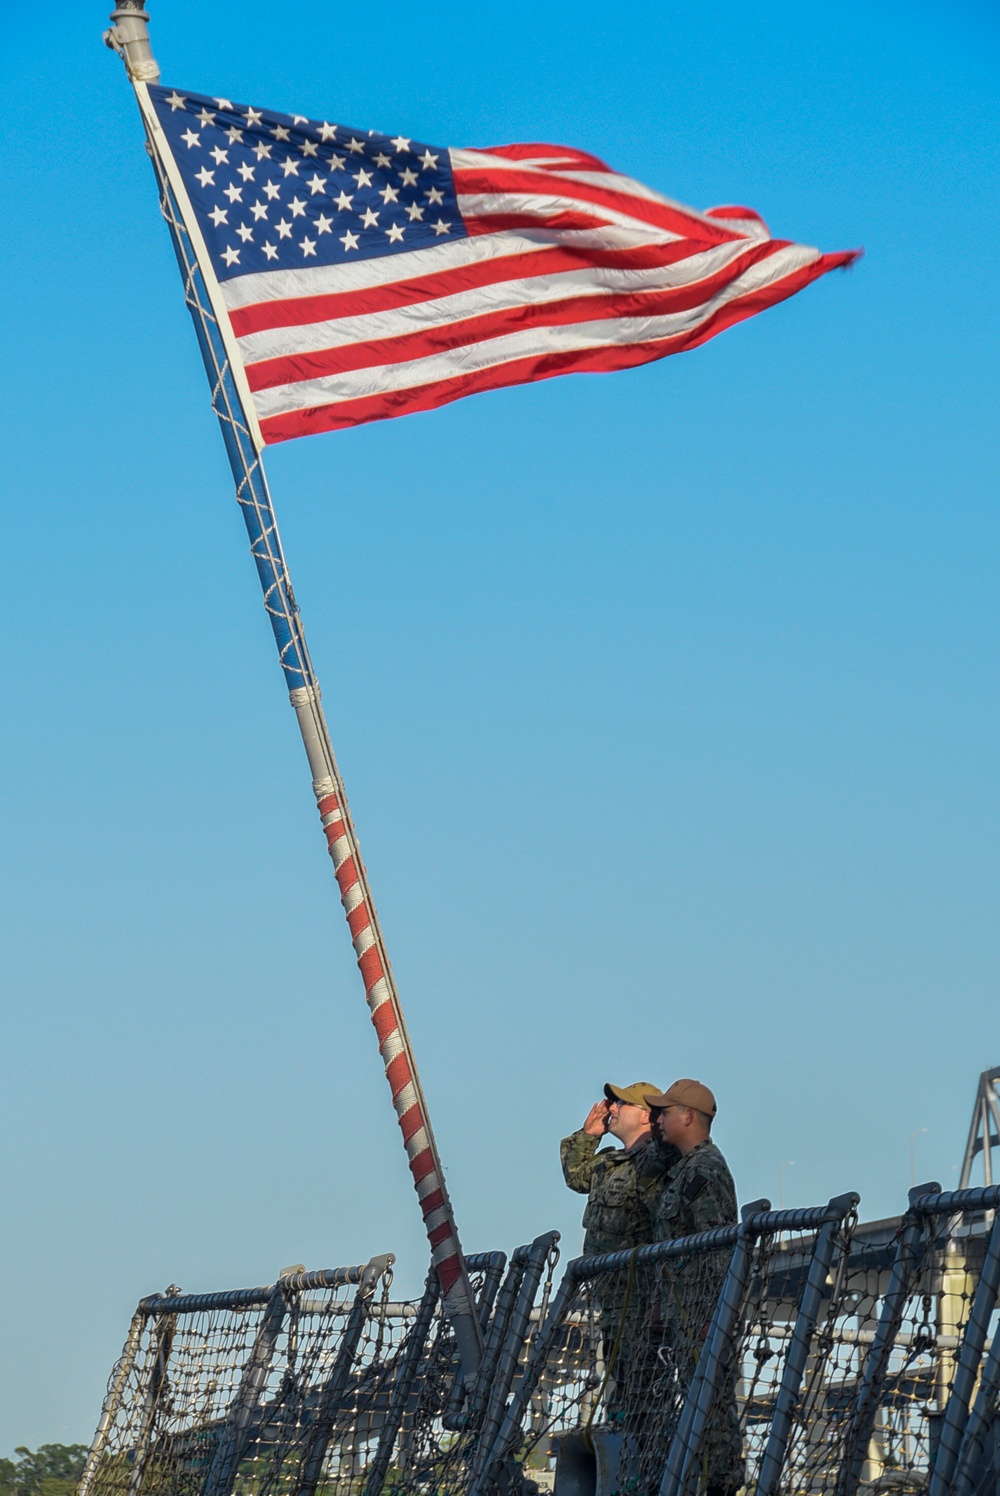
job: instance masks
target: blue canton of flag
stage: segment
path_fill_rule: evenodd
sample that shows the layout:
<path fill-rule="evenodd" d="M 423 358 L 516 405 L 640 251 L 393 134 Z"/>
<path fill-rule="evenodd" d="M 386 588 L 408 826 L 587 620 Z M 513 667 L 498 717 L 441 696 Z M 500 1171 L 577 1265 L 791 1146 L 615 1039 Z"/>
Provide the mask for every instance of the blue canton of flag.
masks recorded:
<path fill-rule="evenodd" d="M 219 281 L 250 272 L 326 264 L 403 252 L 466 235 L 457 205 L 448 151 L 399 136 L 391 137 L 246 106 L 154 85 L 148 92 L 180 170 Z"/>

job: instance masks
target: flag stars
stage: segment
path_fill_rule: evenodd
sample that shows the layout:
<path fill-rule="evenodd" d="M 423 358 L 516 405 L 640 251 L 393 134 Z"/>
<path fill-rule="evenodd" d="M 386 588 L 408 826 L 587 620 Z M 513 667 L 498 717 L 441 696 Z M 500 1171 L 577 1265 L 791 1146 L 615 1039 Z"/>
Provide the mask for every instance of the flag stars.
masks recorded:
<path fill-rule="evenodd" d="M 254 147 L 254 151 L 259 161 L 270 158 L 272 149 L 271 144 L 261 141 Z"/>
<path fill-rule="evenodd" d="M 417 185 L 418 177 L 418 173 L 409 168 L 405 168 L 400 173 L 402 187 Z"/>
<path fill-rule="evenodd" d="M 430 205 L 443 205 L 443 193 L 441 189 L 436 188 L 432 188 L 423 193 Z"/>
<path fill-rule="evenodd" d="M 297 176 L 299 170 L 300 162 L 293 157 L 289 156 L 282 163 L 283 170 L 286 177 L 293 175 Z"/>
<path fill-rule="evenodd" d="M 332 232 L 332 219 L 321 213 L 317 218 L 316 225 L 317 232 L 320 234 Z"/>
<path fill-rule="evenodd" d="M 383 198 L 383 203 L 387 206 L 390 202 L 395 203 L 398 201 L 398 189 L 387 184 L 379 195 Z"/>
<path fill-rule="evenodd" d="M 278 248 L 266 241 L 262 246 L 263 252 L 269 261 L 276 259 L 278 255 Z"/>
<path fill-rule="evenodd" d="M 251 227 L 247 224 L 243 224 L 238 227 L 236 231 L 238 235 L 244 243 L 251 242 L 253 237 L 253 232 Z"/>
<path fill-rule="evenodd" d="M 316 241 L 310 239 L 305 235 L 300 245 L 304 257 L 315 256 L 316 250 Z"/>
<path fill-rule="evenodd" d="M 186 102 L 185 98 L 175 91 L 166 98 L 165 102 L 169 104 L 172 113 L 179 109 L 184 109 Z"/>
<path fill-rule="evenodd" d="M 251 210 L 256 221 L 267 218 L 268 210 L 268 205 L 263 203 L 259 199 L 252 205 Z"/>
<path fill-rule="evenodd" d="M 351 209 L 353 200 L 353 194 L 348 195 L 342 190 L 335 201 L 337 208 L 343 211 L 347 211 Z"/>
<path fill-rule="evenodd" d="M 305 203 L 296 197 L 288 204 L 293 217 L 300 216 L 304 216 L 305 212 Z"/>
<path fill-rule="evenodd" d="M 226 111 L 233 112 L 233 103 L 227 99 L 221 98 L 216 98 L 215 102 L 219 111 Z"/>
<path fill-rule="evenodd" d="M 337 130 L 337 126 L 332 125 L 324 120 L 319 127 L 319 134 L 321 141 L 325 143 L 336 138 Z"/>
<path fill-rule="evenodd" d="M 243 188 L 231 184 L 224 189 L 223 195 L 227 197 L 232 205 L 242 201 L 242 194 Z"/>
<path fill-rule="evenodd" d="M 196 180 L 198 180 L 203 189 L 214 184 L 215 172 L 203 167 L 196 175 Z"/>
<path fill-rule="evenodd" d="M 318 145 L 313 140 L 305 139 L 302 145 L 302 153 L 305 158 L 316 157 L 318 153 Z"/>
<path fill-rule="evenodd" d="M 242 142 L 243 138 L 243 130 L 233 126 L 231 126 L 223 132 L 229 140 L 231 145 L 235 145 Z"/>
<path fill-rule="evenodd" d="M 253 127 L 261 125 L 262 121 L 262 112 L 250 107 L 247 108 L 246 123 L 247 127 Z"/>
<path fill-rule="evenodd" d="M 280 189 L 279 184 L 273 181 L 268 181 L 263 184 L 263 190 L 267 197 L 272 201 L 280 196 Z"/>
<path fill-rule="evenodd" d="M 228 164 L 228 152 L 217 146 L 210 151 L 210 154 L 218 166 Z"/>
<path fill-rule="evenodd" d="M 383 152 L 379 152 L 374 158 L 376 166 L 384 170 L 389 168 L 391 164 L 391 158 Z"/>
<path fill-rule="evenodd" d="M 290 238 L 292 231 L 291 224 L 283 219 L 276 224 L 276 230 L 280 238 Z"/>
<path fill-rule="evenodd" d="M 246 184 L 254 179 L 256 167 L 244 162 L 238 167 L 238 173 Z"/>
<path fill-rule="evenodd" d="M 419 158 L 422 163 L 422 170 L 431 170 L 436 169 L 439 157 L 435 154 L 432 154 L 429 149 L 426 149 L 423 156 Z"/>
<path fill-rule="evenodd" d="M 405 138 L 400 135 L 391 139 L 390 143 L 394 146 L 396 153 L 409 152 L 411 143 L 410 138 Z"/>
<path fill-rule="evenodd" d="M 369 206 L 366 210 L 362 220 L 363 226 L 367 228 L 377 226 L 379 219 L 379 213 L 372 210 Z"/>
<path fill-rule="evenodd" d="M 433 226 L 434 232 L 436 236 L 449 233 L 450 225 L 440 217 Z"/>
<path fill-rule="evenodd" d="M 282 141 L 286 142 L 290 140 L 290 130 L 284 126 L 276 125 L 271 132 L 272 135 L 276 141 Z"/>
<path fill-rule="evenodd" d="M 405 208 L 411 222 L 423 220 L 424 208 L 416 203 L 411 203 Z"/>
<path fill-rule="evenodd" d="M 364 143 L 353 136 L 348 143 L 348 150 L 354 154 L 364 154 Z"/>
<path fill-rule="evenodd" d="M 340 241 L 344 246 L 345 252 L 359 249 L 359 239 L 357 235 L 349 231 L 340 237 Z"/>
<path fill-rule="evenodd" d="M 213 125 L 216 117 L 215 112 L 207 110 L 203 107 L 196 117 L 203 127 Z"/>
<path fill-rule="evenodd" d="M 227 267 L 231 267 L 235 264 L 238 264 L 240 259 L 240 251 L 232 247 L 227 247 L 223 253 L 223 258 L 225 259 Z"/>
<path fill-rule="evenodd" d="M 217 205 L 208 216 L 211 218 L 216 228 L 228 223 L 228 212 Z"/>
<path fill-rule="evenodd" d="M 312 196 L 321 193 L 325 189 L 326 177 L 321 177 L 318 173 L 314 173 L 308 184 Z"/>
<path fill-rule="evenodd" d="M 190 149 L 200 144 L 200 133 L 192 131 L 190 128 L 182 134 L 180 138 L 185 141 L 186 145 Z"/>
<path fill-rule="evenodd" d="M 337 171 L 344 170 L 346 158 L 336 152 L 332 152 L 329 159 L 329 164 L 332 170 Z"/>
<path fill-rule="evenodd" d="M 404 236 L 405 230 L 404 226 L 397 224 L 392 224 L 389 228 L 384 231 L 387 235 L 390 243 L 402 242 Z"/>
<path fill-rule="evenodd" d="M 362 168 L 353 176 L 359 189 L 372 185 L 372 176 Z"/>

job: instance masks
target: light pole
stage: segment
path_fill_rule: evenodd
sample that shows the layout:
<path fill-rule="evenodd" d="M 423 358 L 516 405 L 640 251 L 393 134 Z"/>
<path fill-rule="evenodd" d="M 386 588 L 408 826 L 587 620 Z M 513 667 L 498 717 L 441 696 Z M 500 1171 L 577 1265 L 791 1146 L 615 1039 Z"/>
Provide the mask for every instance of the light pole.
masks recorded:
<path fill-rule="evenodd" d="M 778 1206 L 779 1210 L 784 1209 L 783 1200 L 783 1178 L 784 1170 L 788 1167 L 794 1166 L 795 1160 L 790 1160 L 784 1162 L 779 1165 L 778 1174 Z"/>
<path fill-rule="evenodd" d="M 919 1134 L 927 1132 L 927 1127 L 921 1127 L 911 1131 L 909 1139 L 910 1159 L 911 1188 L 916 1186 L 915 1155 L 915 1139 Z"/>

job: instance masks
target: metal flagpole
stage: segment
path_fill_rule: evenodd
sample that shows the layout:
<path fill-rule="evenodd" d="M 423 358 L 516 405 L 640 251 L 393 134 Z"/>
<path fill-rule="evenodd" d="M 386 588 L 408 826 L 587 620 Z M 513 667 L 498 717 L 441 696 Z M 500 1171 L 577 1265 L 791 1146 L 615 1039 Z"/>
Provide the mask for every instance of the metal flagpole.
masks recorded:
<path fill-rule="evenodd" d="M 146 85 L 160 77 L 148 38 L 148 15 L 138 0 L 120 0 L 104 40 L 123 58 L 142 113 L 161 198 L 212 391 L 212 403 L 220 423 L 281 664 L 309 762 L 315 794 L 393 1100 L 440 1283 L 444 1308 L 453 1326 L 466 1381 L 477 1370 L 482 1352 L 482 1334 L 416 1063 L 323 710 L 319 684 L 312 667 L 281 544 L 261 457 L 262 443 L 238 358 L 232 358 L 228 327 L 212 269 L 182 183 L 148 97 Z"/>

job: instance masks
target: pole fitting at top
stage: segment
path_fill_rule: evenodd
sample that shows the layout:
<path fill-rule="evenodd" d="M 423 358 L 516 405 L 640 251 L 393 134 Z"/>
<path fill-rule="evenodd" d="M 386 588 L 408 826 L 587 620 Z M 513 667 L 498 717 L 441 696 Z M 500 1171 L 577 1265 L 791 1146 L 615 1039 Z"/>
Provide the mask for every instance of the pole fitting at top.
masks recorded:
<path fill-rule="evenodd" d="M 148 31 L 148 13 L 142 8 L 142 0 L 120 0 L 110 18 L 113 24 L 104 34 L 104 43 L 123 58 L 129 78 L 135 81 L 156 82 L 160 76 L 160 70 L 152 53 Z"/>

